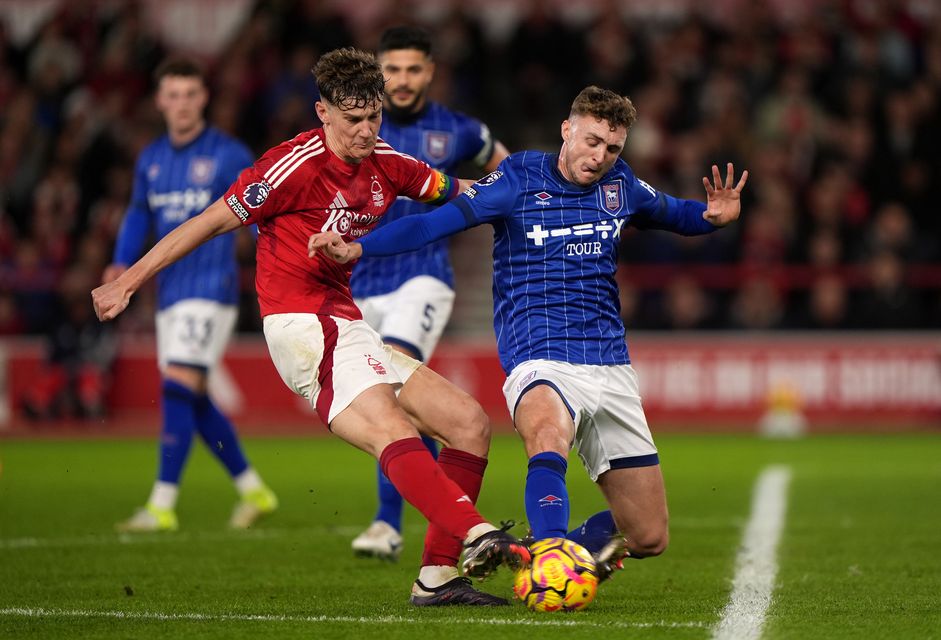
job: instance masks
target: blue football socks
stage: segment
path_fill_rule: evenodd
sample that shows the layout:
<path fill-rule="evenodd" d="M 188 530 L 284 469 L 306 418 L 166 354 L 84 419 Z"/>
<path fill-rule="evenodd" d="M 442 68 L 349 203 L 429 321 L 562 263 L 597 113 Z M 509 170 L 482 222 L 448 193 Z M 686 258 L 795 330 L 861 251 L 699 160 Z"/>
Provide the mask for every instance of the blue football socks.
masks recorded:
<path fill-rule="evenodd" d="M 240 474 L 248 468 L 248 462 L 243 452 L 237 435 L 231 422 L 214 404 L 208 395 L 202 395 L 195 402 L 196 427 L 200 435 L 213 454 L 225 467 L 233 478 Z"/>
<path fill-rule="evenodd" d="M 554 452 L 543 452 L 530 458 L 524 496 L 526 514 L 535 540 L 551 537 L 565 537 L 568 526 L 570 509 L 569 500 L 565 479 L 567 468 L 567 460 L 561 455 Z"/>
<path fill-rule="evenodd" d="M 592 553 L 597 553 L 605 546 L 618 531 L 610 510 L 605 510 L 593 515 L 580 525 L 568 533 L 565 537 L 579 544 Z"/>
<path fill-rule="evenodd" d="M 162 482 L 178 484 L 188 457 L 196 424 L 195 410 L 196 396 L 189 388 L 170 380 L 164 380 L 162 387 L 163 420 L 159 451 L 159 462 L 158 479 Z"/>
<path fill-rule="evenodd" d="M 401 525 L 403 505 L 403 499 L 394 486 L 382 472 L 381 467 L 377 462 L 377 471 L 379 506 L 374 520 L 383 521 L 393 527 L 396 531 L 401 532 Z M 438 446 L 436 441 L 428 436 L 422 435 L 421 439 L 432 455 L 436 460 L 438 455 Z"/>

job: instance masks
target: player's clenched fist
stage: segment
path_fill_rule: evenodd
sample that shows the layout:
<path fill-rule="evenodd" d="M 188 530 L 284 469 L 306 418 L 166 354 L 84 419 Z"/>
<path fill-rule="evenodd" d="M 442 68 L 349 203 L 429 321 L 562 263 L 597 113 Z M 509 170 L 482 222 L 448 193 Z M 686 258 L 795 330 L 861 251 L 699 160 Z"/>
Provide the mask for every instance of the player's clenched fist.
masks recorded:
<path fill-rule="evenodd" d="M 131 292 L 121 284 L 118 279 L 93 289 L 91 294 L 94 307 L 97 318 L 101 321 L 105 321 L 112 320 L 124 310 L 128 305 L 131 296 Z"/>
<path fill-rule="evenodd" d="M 345 242 L 339 233 L 332 231 L 316 233 L 310 236 L 308 243 L 308 254 L 311 259 L 319 252 L 339 263 L 344 264 L 361 256 L 362 252 L 361 246 L 357 242 L 349 243 Z"/>

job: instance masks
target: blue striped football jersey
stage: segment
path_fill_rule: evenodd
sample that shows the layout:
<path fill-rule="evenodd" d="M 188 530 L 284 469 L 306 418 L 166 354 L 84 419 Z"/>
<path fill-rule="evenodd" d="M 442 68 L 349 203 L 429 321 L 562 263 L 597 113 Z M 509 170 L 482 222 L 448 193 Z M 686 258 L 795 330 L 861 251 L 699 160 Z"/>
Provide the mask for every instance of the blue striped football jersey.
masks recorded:
<path fill-rule="evenodd" d="M 460 164 L 472 160 L 481 168 L 491 159 L 494 145 L 489 129 L 480 121 L 430 101 L 425 108 L 412 119 L 398 120 L 384 114 L 379 136 L 396 150 L 421 160 L 443 173 L 452 175 Z M 447 240 L 441 240 L 407 253 L 393 256 L 363 258 L 353 267 L 351 287 L 355 299 L 385 294 L 394 291 L 407 281 L 418 276 L 427 275 L 438 279 L 453 288 L 453 275 L 449 259 Z M 379 227 L 407 215 L 429 211 L 434 207 L 400 196 L 379 222 Z"/>
<path fill-rule="evenodd" d="M 542 359 L 592 365 L 617 365 L 630 363 L 615 276 L 618 265 L 618 245 L 626 226 L 665 229 L 688 235 L 708 233 L 716 228 L 703 218 L 704 203 L 677 199 L 660 192 L 638 178 L 621 158 L 602 179 L 584 188 L 565 180 L 558 168 L 558 154 L 527 151 L 512 155 L 452 203 L 463 212 L 467 226 L 488 222 L 494 229 L 494 323 L 501 363 L 507 373 L 526 360 Z"/>
<path fill-rule="evenodd" d="M 179 148 L 172 146 L 168 135 L 163 135 L 143 150 L 136 163 L 132 197 L 117 239 L 113 262 L 129 266 L 143 254 L 148 239 L 159 240 L 188 219 L 197 215 L 226 192 L 242 170 L 252 164 L 253 156 L 246 146 L 215 128 L 207 127 L 196 139 Z M 224 234 L 205 243 L 186 256 L 161 271 L 157 277 L 158 308 L 163 309 L 181 300 L 196 298 L 211 300 L 226 304 L 237 304 L 239 292 L 239 272 L 235 254 L 235 234 Z"/>

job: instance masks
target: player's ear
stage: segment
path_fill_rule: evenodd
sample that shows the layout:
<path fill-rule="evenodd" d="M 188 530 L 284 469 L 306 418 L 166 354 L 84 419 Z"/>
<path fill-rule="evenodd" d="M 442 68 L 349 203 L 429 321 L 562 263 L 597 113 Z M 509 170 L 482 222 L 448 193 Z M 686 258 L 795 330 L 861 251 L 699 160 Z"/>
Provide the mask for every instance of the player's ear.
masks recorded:
<path fill-rule="evenodd" d="M 327 124 L 329 119 L 327 107 L 323 101 L 319 100 L 315 102 L 315 111 L 318 118 L 322 123 Z"/>
<path fill-rule="evenodd" d="M 200 111 L 204 110 L 208 104 L 209 100 L 209 92 L 208 87 L 202 83 L 199 95 Z"/>
<path fill-rule="evenodd" d="M 161 89 L 162 84 L 163 80 L 158 83 L 153 95 L 154 104 L 157 110 L 162 114 L 164 111 L 164 103 L 165 105 L 164 95 Z"/>
<path fill-rule="evenodd" d="M 567 119 L 562 121 L 561 128 L 561 135 L 564 142 L 568 142 L 571 132 L 571 122 Z"/>

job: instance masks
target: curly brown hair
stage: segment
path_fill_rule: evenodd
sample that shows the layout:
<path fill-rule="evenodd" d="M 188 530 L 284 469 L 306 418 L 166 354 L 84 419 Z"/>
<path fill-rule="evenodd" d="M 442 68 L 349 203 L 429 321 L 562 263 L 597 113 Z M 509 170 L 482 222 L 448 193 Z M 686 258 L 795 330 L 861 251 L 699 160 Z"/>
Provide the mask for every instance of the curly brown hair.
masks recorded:
<path fill-rule="evenodd" d="M 374 56 L 370 53 L 349 47 L 335 50 L 323 55 L 312 70 L 323 100 L 343 110 L 365 107 L 383 98 L 385 81 L 380 65 Z"/>
<path fill-rule="evenodd" d="M 591 85 L 582 90 L 572 103 L 570 115 L 587 115 L 607 121 L 612 131 L 622 125 L 629 131 L 637 117 L 637 111 L 630 99 L 610 90 Z"/>

